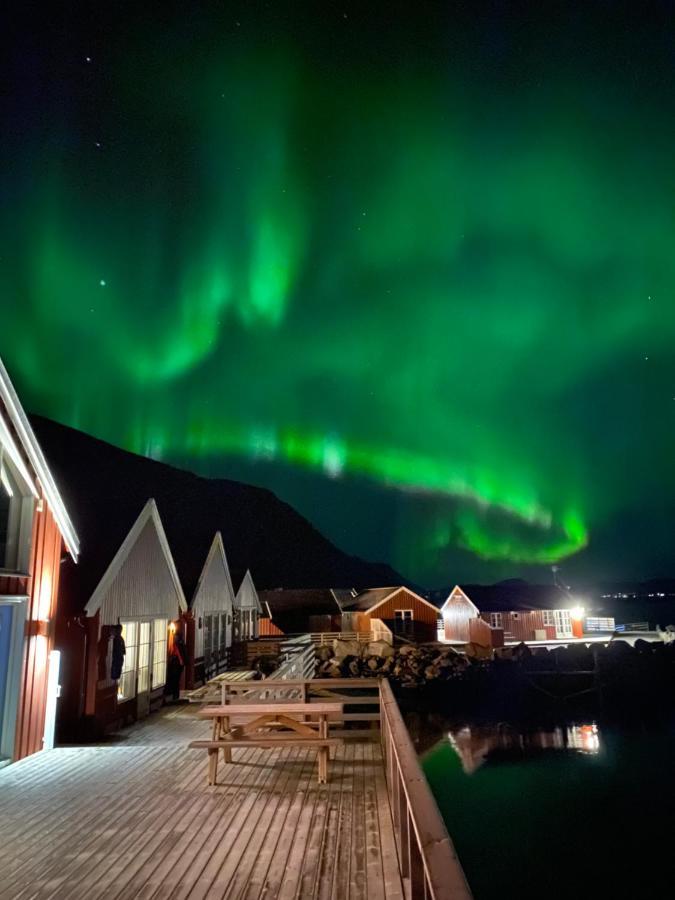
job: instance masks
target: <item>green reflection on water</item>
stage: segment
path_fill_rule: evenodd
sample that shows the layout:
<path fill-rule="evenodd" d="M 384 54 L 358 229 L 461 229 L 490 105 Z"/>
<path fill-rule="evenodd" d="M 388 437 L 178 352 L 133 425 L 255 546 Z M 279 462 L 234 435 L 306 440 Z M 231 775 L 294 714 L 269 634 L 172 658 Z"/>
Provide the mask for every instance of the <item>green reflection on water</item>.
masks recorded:
<path fill-rule="evenodd" d="M 580 749 L 494 748 L 481 764 L 481 741 L 485 744 L 486 734 L 474 741 L 477 765 L 472 769 L 452 745 L 458 733 L 442 739 L 423 756 L 422 764 L 477 900 L 496 897 L 641 897 L 672 896 L 672 885 L 664 862 L 672 854 L 675 790 L 672 781 L 672 762 L 675 757 L 674 735 L 642 733 L 638 735 L 600 731 L 598 752 L 584 752 Z"/>

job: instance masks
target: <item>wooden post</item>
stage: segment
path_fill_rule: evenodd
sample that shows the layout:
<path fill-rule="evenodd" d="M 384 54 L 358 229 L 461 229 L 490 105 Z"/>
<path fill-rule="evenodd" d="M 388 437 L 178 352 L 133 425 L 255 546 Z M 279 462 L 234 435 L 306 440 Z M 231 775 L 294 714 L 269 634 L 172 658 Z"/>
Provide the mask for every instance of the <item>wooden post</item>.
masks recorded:
<path fill-rule="evenodd" d="M 218 748 L 209 748 L 208 753 L 209 757 L 208 778 L 208 782 L 211 786 L 216 784 L 217 777 L 218 757 Z"/>
<path fill-rule="evenodd" d="M 220 719 L 220 738 L 230 731 L 229 724 L 229 716 L 225 716 Z M 223 747 L 223 759 L 225 763 L 232 763 L 232 752 L 230 748 Z"/>

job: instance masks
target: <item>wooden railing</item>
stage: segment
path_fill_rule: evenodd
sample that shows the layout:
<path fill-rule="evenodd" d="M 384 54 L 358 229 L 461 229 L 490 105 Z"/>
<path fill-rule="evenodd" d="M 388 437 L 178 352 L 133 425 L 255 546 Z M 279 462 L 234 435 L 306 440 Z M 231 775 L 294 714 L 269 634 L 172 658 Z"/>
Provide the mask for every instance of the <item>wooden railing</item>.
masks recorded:
<path fill-rule="evenodd" d="M 374 678 L 348 678 L 280 679 L 273 676 L 259 681 L 243 683 L 225 683 L 220 686 L 220 703 L 227 706 L 233 698 L 239 704 L 251 702 L 255 703 L 276 701 L 322 702 L 331 701 L 341 702 L 351 710 L 344 713 L 337 721 L 348 723 L 350 730 L 338 734 L 359 740 L 366 732 L 362 729 L 356 728 L 353 723 L 367 723 L 369 728 L 376 728 L 380 718 L 379 707 L 380 703 L 379 688 L 380 679 Z M 364 712 L 363 707 L 371 708 Z M 377 711 L 371 711 L 374 706 Z"/>
<path fill-rule="evenodd" d="M 334 640 L 353 641 L 363 644 L 369 643 L 373 639 L 370 632 L 320 632 L 316 633 L 311 633 L 310 636 L 315 645 L 319 645 L 332 644 Z"/>
<path fill-rule="evenodd" d="M 471 900 L 472 896 L 448 833 L 418 760 L 417 754 L 400 713 L 397 702 L 386 679 L 366 678 L 280 679 L 272 677 L 261 681 L 223 684 L 221 701 L 224 706 L 236 697 L 236 703 L 293 700 L 309 703 L 339 700 L 346 707 L 379 706 L 379 712 L 344 712 L 341 721 L 349 724 L 348 730 L 333 733 L 356 738 L 370 735 L 368 730 L 380 722 L 380 733 L 387 788 L 394 826 L 398 856 L 407 900 Z M 354 729 L 354 722 L 368 723 L 369 729 Z"/>
<path fill-rule="evenodd" d="M 300 679 L 312 679 L 316 670 L 316 654 L 314 645 L 309 634 L 285 641 L 280 644 L 280 652 L 284 660 L 269 677 L 275 680 Z"/>
<path fill-rule="evenodd" d="M 398 705 L 387 680 L 380 681 L 381 736 L 387 784 L 401 869 L 406 890 L 406 897 L 412 900 L 465 900 L 472 896 L 450 838 L 431 791 L 419 763 L 415 749 L 399 711 Z"/>
<path fill-rule="evenodd" d="M 366 632 L 356 632 L 352 631 L 338 632 L 323 632 L 311 633 L 311 639 L 317 645 L 332 644 L 333 640 L 354 641 L 360 644 L 365 644 L 377 641 L 382 641 L 393 644 L 393 635 L 391 630 L 380 620 L 374 619 L 370 621 L 371 626 L 371 630 Z"/>

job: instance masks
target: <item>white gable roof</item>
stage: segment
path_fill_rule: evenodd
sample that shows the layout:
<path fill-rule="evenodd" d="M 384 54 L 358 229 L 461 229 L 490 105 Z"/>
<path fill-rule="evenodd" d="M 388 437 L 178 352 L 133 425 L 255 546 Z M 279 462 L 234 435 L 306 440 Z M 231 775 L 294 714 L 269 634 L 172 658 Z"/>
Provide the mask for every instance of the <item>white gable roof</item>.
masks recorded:
<path fill-rule="evenodd" d="M 74 561 L 77 561 L 79 550 L 79 539 L 34 433 L 2 361 L 0 358 L 0 396 L 8 413 L 10 423 L 16 434 L 41 486 L 50 509 L 68 550 Z M 33 478 L 27 469 L 4 417 L 0 413 L 0 437 L 10 457 L 35 498 L 40 496 Z"/>
<path fill-rule="evenodd" d="M 455 598 L 461 597 L 461 599 L 469 603 L 474 610 L 477 616 L 480 614 L 478 609 L 471 599 L 468 596 L 459 585 L 455 585 L 443 604 L 441 608 L 441 611 Z"/>
<path fill-rule="evenodd" d="M 139 538 L 146 524 L 152 522 L 175 589 L 179 607 L 183 611 L 187 611 L 187 606 L 182 588 L 155 500 L 149 499 L 128 533 L 93 593 L 85 608 L 86 616 L 92 616 L 98 611 L 105 596 Z"/>
<path fill-rule="evenodd" d="M 190 605 L 194 605 L 202 587 L 205 577 L 214 558 L 217 554 L 220 559 L 225 573 L 228 591 L 231 598 L 234 599 L 234 591 L 228 564 L 221 533 L 221 531 L 216 532 L 200 575 Z"/>
<path fill-rule="evenodd" d="M 235 598 L 235 607 L 239 609 L 246 608 L 257 608 L 258 612 L 262 615 L 263 611 L 250 571 L 247 569 Z"/>

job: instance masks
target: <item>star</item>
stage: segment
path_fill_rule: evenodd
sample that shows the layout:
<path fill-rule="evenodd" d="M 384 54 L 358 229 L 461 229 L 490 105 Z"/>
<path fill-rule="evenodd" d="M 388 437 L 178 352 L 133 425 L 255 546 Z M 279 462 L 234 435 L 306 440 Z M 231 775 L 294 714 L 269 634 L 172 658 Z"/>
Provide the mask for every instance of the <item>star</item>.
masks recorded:
<path fill-rule="evenodd" d="M 91 63 L 92 62 L 92 58 L 90 56 L 88 56 L 84 58 L 87 63 Z"/>
<path fill-rule="evenodd" d="M 100 279 L 99 283 L 101 287 L 105 287 L 106 285 L 106 280 L 104 279 Z"/>

